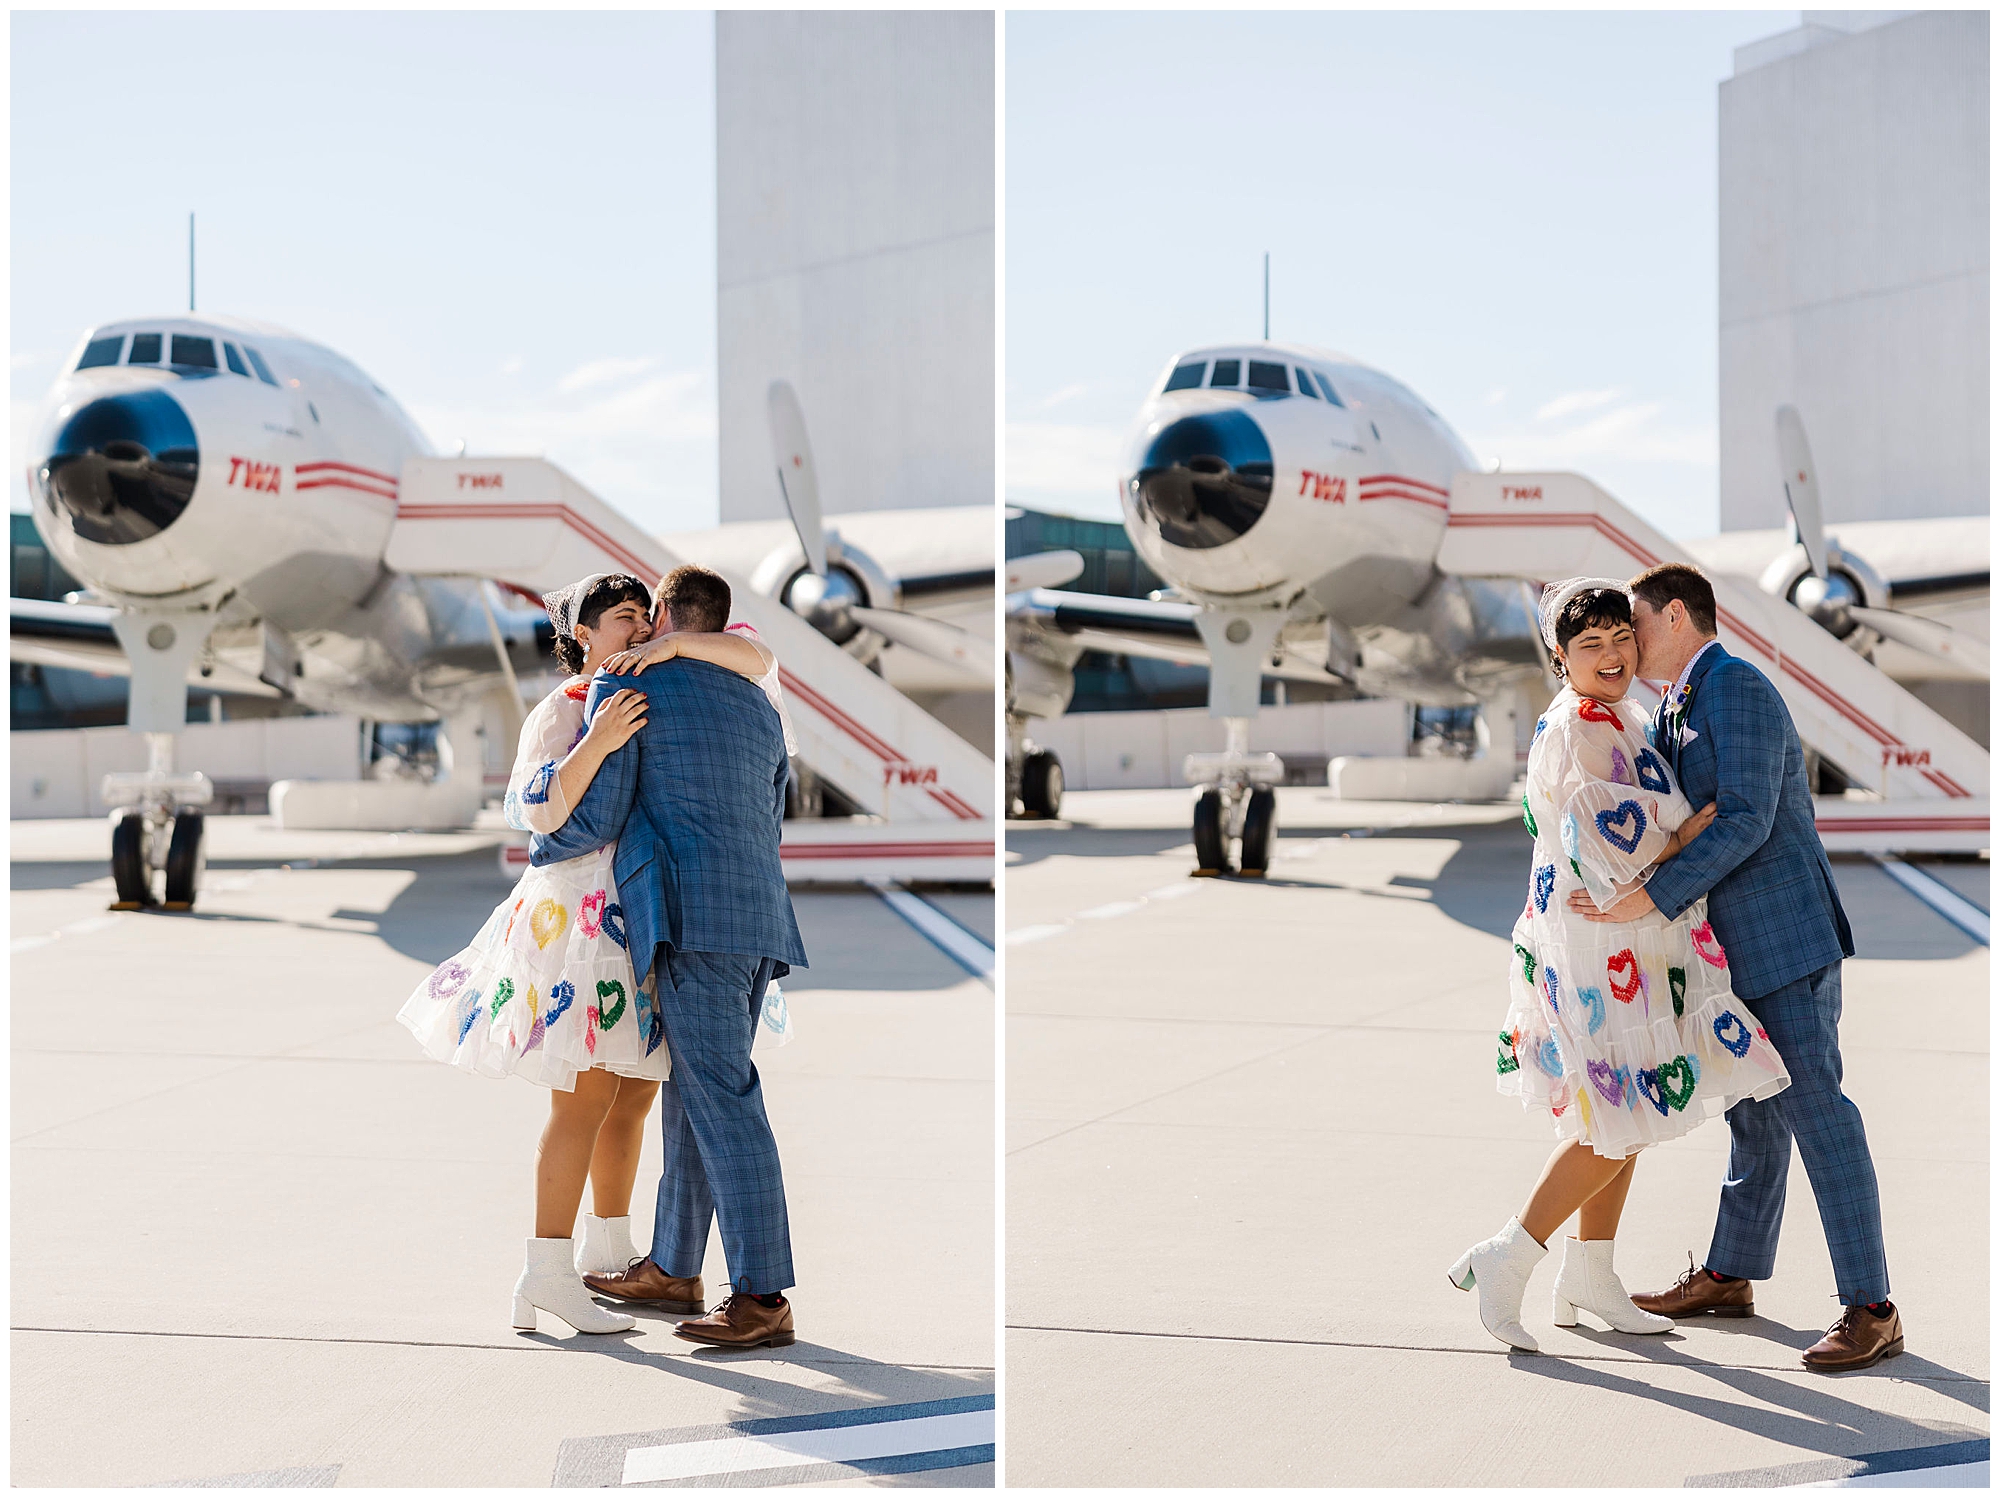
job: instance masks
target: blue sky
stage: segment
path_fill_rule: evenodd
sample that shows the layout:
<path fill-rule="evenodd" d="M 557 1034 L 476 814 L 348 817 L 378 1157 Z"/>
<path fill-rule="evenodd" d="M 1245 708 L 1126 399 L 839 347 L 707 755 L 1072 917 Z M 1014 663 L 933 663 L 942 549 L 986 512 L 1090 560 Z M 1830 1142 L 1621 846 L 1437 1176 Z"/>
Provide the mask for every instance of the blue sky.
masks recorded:
<path fill-rule="evenodd" d="M 1006 306 L 1009 501 L 1113 519 L 1118 450 L 1149 381 L 1180 348 L 1260 333 L 1263 252 L 1272 253 L 1271 335 L 1339 350 L 1386 369 L 1424 395 L 1486 462 L 1584 471 L 1672 536 L 1710 535 L 1717 529 L 1716 88 L 1732 71 L 1732 48 L 1798 25 L 1798 12 L 1580 13 L 1011 13 L 1007 19 Z"/>
<path fill-rule="evenodd" d="M 92 323 L 186 308 L 186 214 L 199 214 L 199 307 L 268 320 L 338 349 L 395 394 L 441 449 L 547 454 L 652 531 L 716 523 L 714 65 L 709 13 L 15 13 L 11 19 L 11 498 L 24 508 L 24 444 L 60 361 Z"/>

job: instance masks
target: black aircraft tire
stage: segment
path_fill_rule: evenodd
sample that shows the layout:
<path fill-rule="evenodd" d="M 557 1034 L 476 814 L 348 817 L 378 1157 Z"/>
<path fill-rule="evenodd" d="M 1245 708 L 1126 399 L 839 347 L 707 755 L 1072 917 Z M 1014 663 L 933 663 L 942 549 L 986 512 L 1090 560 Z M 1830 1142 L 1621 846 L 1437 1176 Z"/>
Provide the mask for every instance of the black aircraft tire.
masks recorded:
<path fill-rule="evenodd" d="M 1263 877 L 1267 872 L 1275 838 L 1276 822 L 1275 793 L 1270 787 L 1259 787 L 1250 794 L 1241 838 L 1240 867 L 1244 876 Z"/>
<path fill-rule="evenodd" d="M 143 816 L 138 810 L 128 808 L 114 814 L 112 829 L 112 847 L 111 864 L 118 904 L 128 906 L 148 906 L 154 903 L 151 891 L 150 871 L 146 862 L 146 830 Z"/>
<path fill-rule="evenodd" d="M 1024 811 L 1028 816 L 1054 819 L 1059 815 L 1064 789 L 1064 779 L 1059 760 L 1052 751 L 1039 750 L 1026 756 L 1022 770 L 1021 797 Z"/>
<path fill-rule="evenodd" d="M 1193 838 L 1196 855 L 1196 874 L 1213 876 L 1228 873 L 1227 832 L 1222 794 L 1219 790 L 1211 787 L 1201 789 L 1195 800 L 1193 818 Z"/>
<path fill-rule="evenodd" d="M 171 909 L 190 909 L 195 901 L 205 868 L 205 820 L 203 812 L 193 809 L 181 809 L 176 815 L 165 866 L 165 905 Z"/>

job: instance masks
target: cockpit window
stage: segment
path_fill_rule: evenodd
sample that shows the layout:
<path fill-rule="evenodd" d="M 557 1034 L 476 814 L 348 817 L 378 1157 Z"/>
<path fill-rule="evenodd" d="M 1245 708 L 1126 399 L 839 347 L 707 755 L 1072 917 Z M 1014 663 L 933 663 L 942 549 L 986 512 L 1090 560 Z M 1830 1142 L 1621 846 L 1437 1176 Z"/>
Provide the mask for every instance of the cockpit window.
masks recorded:
<path fill-rule="evenodd" d="M 138 333 L 133 335 L 130 349 L 127 359 L 127 364 L 156 364 L 160 362 L 162 351 L 163 335 L 156 333 Z"/>
<path fill-rule="evenodd" d="M 215 370 L 219 368 L 213 339 L 183 335 L 173 335 L 171 343 L 171 360 L 172 365 Z"/>
<path fill-rule="evenodd" d="M 1279 394 L 1290 394 L 1290 388 L 1286 367 L 1281 364 L 1259 361 L 1250 361 L 1248 365 L 1248 387 L 1253 390 L 1271 392 Z"/>
<path fill-rule="evenodd" d="M 1344 407 L 1344 403 L 1330 383 L 1323 372 L 1316 372 L 1319 386 L 1329 401 L 1335 405 Z"/>
<path fill-rule="evenodd" d="M 117 363 L 124 340 L 124 334 L 92 339 L 87 345 L 76 367 L 81 369 L 113 365 Z"/>
<path fill-rule="evenodd" d="M 274 386 L 279 384 L 258 352 L 252 347 L 246 344 L 244 350 L 259 379 L 265 383 Z"/>
<path fill-rule="evenodd" d="M 1297 386 L 1300 392 L 1314 399 L 1320 399 L 1319 393 L 1312 378 L 1307 371 L 1302 368 L 1298 368 L 1294 370 L 1296 376 Z"/>
<path fill-rule="evenodd" d="M 250 377 L 250 373 L 236 347 L 228 342 L 224 342 L 222 346 L 228 367 L 235 374 L 246 377 Z"/>
<path fill-rule="evenodd" d="M 1236 359 L 1217 359 L 1215 363 L 1208 383 L 1210 388 L 1234 388 L 1239 385 L 1241 374 L 1241 361 Z"/>
<path fill-rule="evenodd" d="M 1164 392 L 1200 387 L 1206 366 L 1206 360 L 1198 360 L 1179 365 L 1173 371 L 1164 387 Z"/>

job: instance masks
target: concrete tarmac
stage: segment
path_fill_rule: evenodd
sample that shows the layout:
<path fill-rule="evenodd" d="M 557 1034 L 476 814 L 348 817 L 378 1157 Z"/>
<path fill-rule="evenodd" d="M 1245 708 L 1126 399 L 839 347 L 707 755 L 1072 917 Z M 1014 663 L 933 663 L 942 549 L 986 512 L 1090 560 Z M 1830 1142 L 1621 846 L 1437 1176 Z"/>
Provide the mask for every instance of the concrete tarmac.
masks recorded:
<path fill-rule="evenodd" d="M 632 1334 L 581 1337 L 545 1314 L 535 1335 L 510 1330 L 510 1295 L 532 1223 L 533 1154 L 549 1103 L 537 1085 L 471 1077 L 424 1058 L 393 1016 L 426 971 L 468 940 L 508 887 L 496 870 L 497 829 L 452 835 L 281 834 L 264 818 L 211 818 L 209 882 L 193 915 L 112 913 L 104 822 L 12 824 L 12 1480 L 15 1485 L 539 1486 L 616 1481 L 623 1449 L 805 1426 L 851 1428 L 906 1404 L 959 1431 L 934 1409 L 991 1408 L 994 1380 L 993 992 L 867 891 L 795 895 L 811 967 L 785 981 L 797 1038 L 757 1057 L 785 1167 L 797 1266 L 797 1345 L 742 1354 L 698 1349 L 671 1336 L 673 1320 L 644 1313 Z M 730 1472 L 727 1451 L 704 1482 L 990 1486 L 992 1462 L 910 1471 L 921 1457 Z M 641 1252 L 649 1239 L 660 1146 L 650 1137 L 631 1209 Z M 935 903 L 990 942 L 992 896 L 957 893 Z M 728 1277 L 716 1237 L 705 1270 L 713 1301 Z"/>
<path fill-rule="evenodd" d="M 1507 1005 L 1508 931 L 1522 903 L 1529 844 L 1516 807 L 1344 803 L 1307 786 L 1279 791 L 1280 848 L 1267 881 L 1192 880 L 1188 792 L 1073 792 L 1062 823 L 1013 823 L 1007 832 L 1008 1476 L 1011 1485 L 1758 1486 L 1921 1467 L 1899 1480 L 1984 1483 L 1989 1411 L 1988 952 L 1864 860 L 1834 865 L 1861 951 L 1845 967 L 1845 1086 L 1864 1114 L 1882 1188 L 1889 1265 L 1909 1351 L 1870 1370 L 1836 1377 L 1805 1373 L 1796 1359 L 1839 1314 L 1811 1185 L 1795 1161 L 1776 1277 L 1757 1286 L 1755 1319 L 1688 1323 L 1648 1338 L 1551 1324 L 1552 1260 L 1536 1269 L 1523 1316 L 1544 1354 L 1513 1355 L 1479 1325 L 1475 1297 L 1450 1287 L 1446 1266 L 1520 1207 L 1553 1143 L 1551 1126 L 1493 1090 L 1493 1040 Z M 1641 1157 L 1617 1250 L 1628 1289 L 1663 1288 L 1707 1249 L 1729 1135 L 1720 1119 Z M 1984 862 L 1922 865 L 1982 909 L 1990 908 Z"/>

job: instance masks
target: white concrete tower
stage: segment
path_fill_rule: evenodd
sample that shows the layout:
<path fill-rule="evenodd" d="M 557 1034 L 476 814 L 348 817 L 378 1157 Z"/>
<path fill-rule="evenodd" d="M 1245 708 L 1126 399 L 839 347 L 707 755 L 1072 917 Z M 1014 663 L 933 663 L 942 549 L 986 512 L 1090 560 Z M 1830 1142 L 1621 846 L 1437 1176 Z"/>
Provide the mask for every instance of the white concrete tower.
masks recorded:
<path fill-rule="evenodd" d="M 1987 514 L 1989 507 L 1989 15 L 1984 11 L 1803 13 L 1800 28 L 1736 50 L 1734 76 L 1720 85 L 1719 320 L 1720 517 L 1725 532 L 1785 524 L 1773 419 L 1778 404 L 1793 403 L 1805 420 L 1829 522 Z"/>
<path fill-rule="evenodd" d="M 791 380 L 803 404 L 826 512 L 993 503 L 995 248 L 994 193 L 994 22 L 991 12 L 724 12 L 716 15 L 720 519 L 727 522 L 785 516 L 772 465 L 765 392 L 774 377 Z"/>

